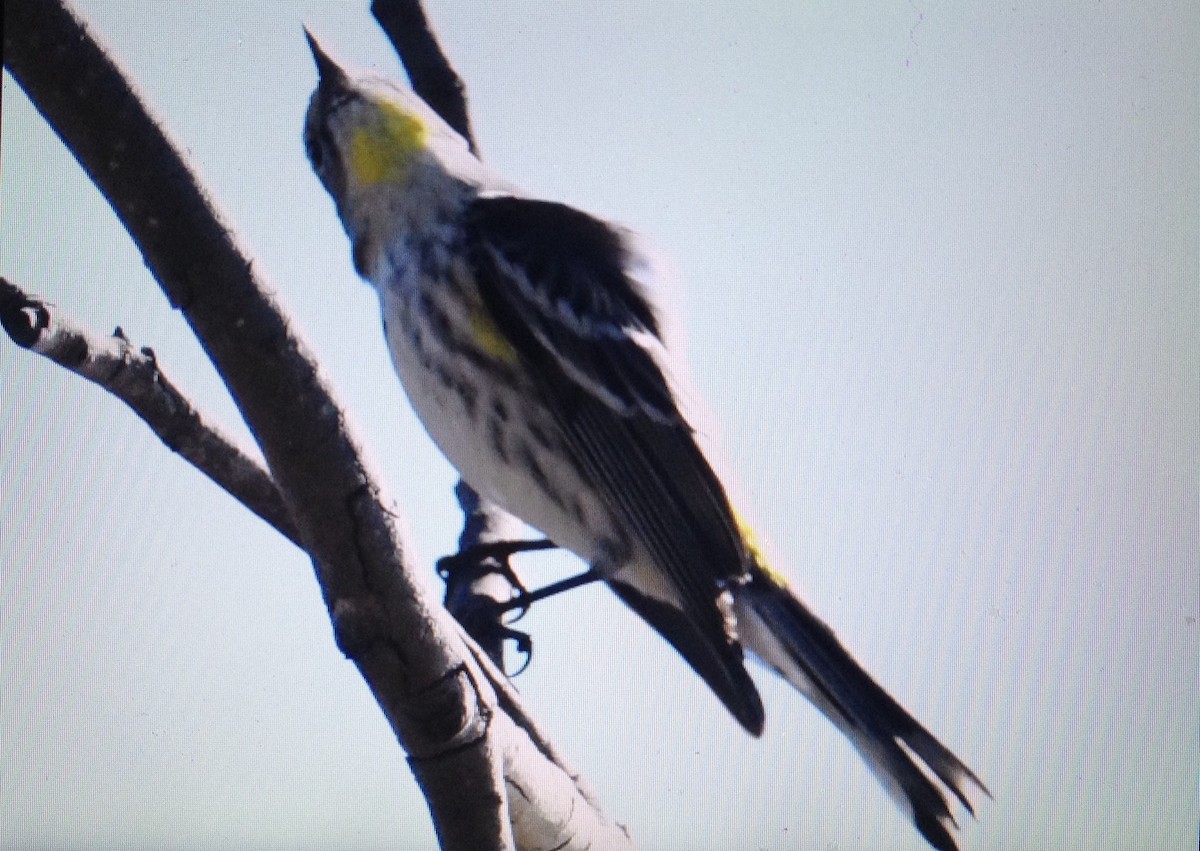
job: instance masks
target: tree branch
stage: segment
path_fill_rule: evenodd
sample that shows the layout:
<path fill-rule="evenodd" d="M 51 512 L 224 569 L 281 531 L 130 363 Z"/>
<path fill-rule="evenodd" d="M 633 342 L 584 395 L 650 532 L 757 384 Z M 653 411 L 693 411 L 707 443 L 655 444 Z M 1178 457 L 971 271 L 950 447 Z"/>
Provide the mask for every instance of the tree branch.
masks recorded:
<path fill-rule="evenodd" d="M 126 403 L 151 429 L 161 441 L 301 549 L 299 535 L 268 472 L 216 426 L 207 422 L 166 376 L 149 347 L 137 349 L 118 328 L 112 335 L 103 335 L 73 322 L 53 305 L 31 296 L 0 276 L 0 322 L 16 344 L 41 355 L 95 383 Z"/>
<path fill-rule="evenodd" d="M 415 583 L 394 518 L 381 507 L 380 491 L 309 353 L 280 314 L 234 232 L 219 219 L 186 163 L 82 23 L 57 3 L 44 0 L 6 3 L 4 56 L 7 67 L 107 199 L 141 251 L 147 265 L 172 304 L 180 308 L 222 377 L 263 452 L 272 476 L 312 558 L 340 649 L 357 665 L 406 750 L 422 760 L 414 768 L 419 780 L 470 762 L 477 778 L 495 778 L 494 753 L 489 737 L 492 695 L 478 688 L 479 679 L 461 676 L 465 653 L 454 628 Z M 503 809 L 504 788 L 493 779 L 491 793 L 471 799 L 478 808 L 468 820 L 479 828 L 469 841 L 450 822 L 463 814 L 449 803 L 429 798 L 437 830 L 447 848 L 513 848 Z M 443 755 L 456 764 L 448 769 L 439 760 Z"/>
<path fill-rule="evenodd" d="M 372 0 L 371 12 L 395 48 L 405 67 L 413 90 L 468 142 L 471 152 L 478 156 L 479 152 L 470 125 L 465 86 L 442 51 L 419 0 Z"/>
<path fill-rule="evenodd" d="M 395 520 L 344 419 L 305 346 L 278 311 L 234 233 L 219 219 L 185 162 L 80 21 L 52 0 L 26 0 L 5 3 L 4 61 L 14 77 L 108 200 L 172 304 L 180 308 L 226 383 L 261 449 L 284 503 L 313 562 L 340 649 L 357 665 L 410 757 L 444 848 L 511 849 L 514 839 L 524 848 L 631 848 L 626 834 L 591 807 L 592 799 L 537 734 L 511 735 L 510 719 L 523 726 L 527 719 L 506 683 L 463 638 L 460 628 L 415 582 Z M 525 794 L 530 783 L 564 793 L 556 798 Z M 499 697 L 490 683 L 504 686 Z"/>
<path fill-rule="evenodd" d="M 166 378 L 146 347 L 139 351 L 121 334 L 101 335 L 74 322 L 53 305 L 32 297 L 0 276 L 0 322 L 14 342 L 91 381 L 126 402 L 169 447 L 174 440 L 182 457 L 269 523 L 271 518 L 258 510 L 255 500 L 267 507 L 265 514 L 286 510 L 268 472 L 197 414 L 192 404 Z M 598 817 L 598 803 L 583 779 L 575 775 L 524 707 L 504 673 L 480 647 L 464 634 L 472 662 L 479 666 L 500 710 L 494 719 L 506 726 L 503 738 L 521 743 L 518 747 L 509 746 L 504 756 L 505 772 L 519 779 L 505 780 L 525 796 L 537 795 L 545 800 L 519 798 L 512 804 L 513 820 L 523 826 L 517 833 L 518 847 L 536 847 L 555 826 L 579 835 L 598 835 L 619 828 Z M 455 782 L 439 792 L 436 778 L 429 782 L 428 794 L 460 797 L 460 772 L 443 772 Z M 583 822 L 560 825 L 561 818 L 547 818 L 547 814 L 576 813 Z M 285 514 L 278 530 L 302 548 Z M 530 777 L 551 781 L 549 790 L 542 790 Z M 467 507 L 473 493 L 466 489 L 459 493 Z M 546 771 L 544 761 L 548 761 L 560 771 Z M 561 786 L 563 778 L 574 781 L 570 789 Z M 229 468 L 237 468 L 234 476 L 222 475 Z M 577 796 L 590 806 L 582 806 L 570 796 Z M 203 447 L 202 451 L 188 451 L 191 446 Z M 583 826 L 597 821 L 596 828 Z"/>

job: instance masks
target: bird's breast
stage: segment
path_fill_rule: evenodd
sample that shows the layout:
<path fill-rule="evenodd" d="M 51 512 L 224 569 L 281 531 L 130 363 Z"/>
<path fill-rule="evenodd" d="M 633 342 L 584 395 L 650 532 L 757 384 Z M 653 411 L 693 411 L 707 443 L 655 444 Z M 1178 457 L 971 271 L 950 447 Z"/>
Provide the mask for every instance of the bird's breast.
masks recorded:
<path fill-rule="evenodd" d="M 535 383 L 522 373 L 516 354 L 496 329 L 480 317 L 478 303 L 469 288 L 449 275 L 437 281 L 414 272 L 410 278 L 379 289 L 388 345 L 397 374 L 419 419 L 448 460 L 477 492 L 591 563 L 605 553 L 619 530 L 572 457 L 550 412 L 539 402 Z"/>

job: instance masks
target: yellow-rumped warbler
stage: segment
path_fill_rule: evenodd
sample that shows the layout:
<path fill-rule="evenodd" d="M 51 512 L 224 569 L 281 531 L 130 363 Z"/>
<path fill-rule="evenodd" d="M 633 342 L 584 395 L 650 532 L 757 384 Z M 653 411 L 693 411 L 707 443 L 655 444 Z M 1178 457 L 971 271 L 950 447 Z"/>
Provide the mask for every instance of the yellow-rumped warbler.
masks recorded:
<path fill-rule="evenodd" d="M 844 732 L 926 839 L 937 849 L 955 849 L 946 789 L 968 808 L 967 783 L 987 792 L 975 775 L 873 680 L 763 559 L 740 523 L 678 405 L 665 369 L 659 319 L 644 285 L 653 272 L 630 233 L 565 205 L 527 198 L 490 174 L 463 141 L 410 90 L 379 79 L 351 79 L 309 38 L 321 78 L 306 115 L 305 142 L 314 170 L 333 198 L 350 241 L 355 269 L 378 290 L 389 348 L 401 382 L 425 427 L 465 480 L 481 494 L 582 557 L 616 594 L 675 647 L 748 731 L 759 736 L 764 722 L 762 703 L 743 661 L 743 646 L 793 684 Z"/>

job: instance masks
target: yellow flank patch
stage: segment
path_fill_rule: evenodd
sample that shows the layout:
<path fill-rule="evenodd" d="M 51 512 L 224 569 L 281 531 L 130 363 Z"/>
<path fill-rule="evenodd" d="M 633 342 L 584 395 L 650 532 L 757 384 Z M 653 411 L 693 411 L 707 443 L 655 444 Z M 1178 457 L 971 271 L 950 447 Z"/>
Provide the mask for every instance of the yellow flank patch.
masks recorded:
<path fill-rule="evenodd" d="M 353 178 L 362 185 L 370 186 L 383 181 L 398 181 L 403 179 L 416 155 L 426 147 L 429 131 L 421 119 L 391 103 L 383 102 L 374 121 L 356 129 L 351 139 L 348 162 Z"/>
<path fill-rule="evenodd" d="M 502 334 L 494 322 L 483 309 L 482 305 L 473 305 L 469 315 L 470 328 L 474 342 L 487 354 L 495 359 L 509 363 L 515 363 L 517 359 L 517 352 Z"/>

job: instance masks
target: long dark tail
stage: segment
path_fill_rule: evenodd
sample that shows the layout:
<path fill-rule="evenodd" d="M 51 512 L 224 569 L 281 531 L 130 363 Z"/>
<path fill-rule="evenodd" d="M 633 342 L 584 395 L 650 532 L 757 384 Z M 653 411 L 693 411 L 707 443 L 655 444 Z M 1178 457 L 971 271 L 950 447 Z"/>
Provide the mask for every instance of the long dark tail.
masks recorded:
<path fill-rule="evenodd" d="M 735 591 L 739 634 L 743 645 L 780 674 L 807 697 L 844 732 L 897 803 L 905 810 L 926 840 L 940 851 L 958 851 L 949 827 L 958 827 L 943 790 L 951 792 L 972 815 L 974 810 L 964 791 L 968 783 L 990 797 L 990 793 L 974 773 L 877 684 L 844 648 L 830 629 L 806 607 L 779 577 L 756 566 L 750 582 Z M 914 760 L 919 760 L 942 785 L 938 785 Z"/>

